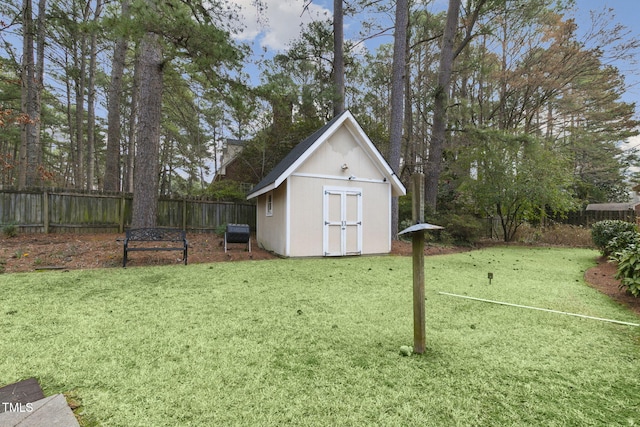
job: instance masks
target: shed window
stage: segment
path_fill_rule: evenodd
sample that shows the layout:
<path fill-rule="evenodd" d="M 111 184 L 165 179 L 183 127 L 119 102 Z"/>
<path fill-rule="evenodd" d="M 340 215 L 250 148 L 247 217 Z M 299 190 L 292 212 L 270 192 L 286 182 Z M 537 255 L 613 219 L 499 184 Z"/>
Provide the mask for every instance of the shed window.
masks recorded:
<path fill-rule="evenodd" d="M 272 193 L 268 193 L 266 199 L 266 216 L 273 216 L 273 195 Z"/>

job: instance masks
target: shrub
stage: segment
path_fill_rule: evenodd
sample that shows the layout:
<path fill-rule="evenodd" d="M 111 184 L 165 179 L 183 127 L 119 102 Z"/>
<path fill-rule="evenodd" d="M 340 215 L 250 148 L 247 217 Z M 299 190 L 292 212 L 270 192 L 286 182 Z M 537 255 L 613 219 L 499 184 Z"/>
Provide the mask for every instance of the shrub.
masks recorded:
<path fill-rule="evenodd" d="M 456 214 L 452 214 L 443 217 L 438 223 L 443 225 L 447 234 L 448 234 L 454 243 L 461 245 L 472 245 L 478 241 L 482 235 L 483 231 L 483 225 L 479 219 L 472 215 L 465 214 L 461 215 Z"/>
<path fill-rule="evenodd" d="M 592 247 L 592 242 L 590 230 L 584 227 L 566 224 L 556 224 L 546 228 L 543 233 L 541 242 L 548 244 L 559 245 L 573 247 Z"/>
<path fill-rule="evenodd" d="M 637 226 L 632 223 L 620 220 L 605 220 L 594 223 L 591 230 L 593 242 L 603 255 L 609 255 L 612 253 L 607 251 L 607 246 L 611 240 L 625 232 L 637 232 Z"/>
<path fill-rule="evenodd" d="M 16 236 L 18 232 L 18 228 L 15 223 L 11 223 L 7 224 L 2 227 L 2 231 L 5 236 L 10 238 Z"/>
<path fill-rule="evenodd" d="M 640 297 L 640 244 L 636 243 L 632 243 L 627 248 L 620 252 L 616 253 L 610 258 L 618 262 L 615 278 L 621 281 L 620 288 L 625 290 L 629 293 L 636 297 Z"/>
<path fill-rule="evenodd" d="M 640 244 L 640 234 L 635 231 L 624 231 L 619 234 L 611 239 L 605 246 L 605 252 L 609 254 L 614 254 L 619 253 L 634 245 Z"/>
<path fill-rule="evenodd" d="M 223 180 L 214 182 L 206 189 L 205 194 L 210 196 L 219 201 L 242 202 L 246 202 L 246 192 L 242 184 L 231 180 Z"/>
<path fill-rule="evenodd" d="M 520 226 L 516 234 L 516 240 L 523 243 L 530 244 L 549 245 L 571 247 L 592 247 L 593 245 L 590 229 L 584 227 L 567 224 L 555 223 L 552 222 L 549 226 L 534 226 L 526 222 Z"/>
<path fill-rule="evenodd" d="M 220 225 L 216 226 L 214 231 L 217 236 L 223 237 L 226 231 L 227 224 L 225 223 L 221 224 L 218 224 Z"/>

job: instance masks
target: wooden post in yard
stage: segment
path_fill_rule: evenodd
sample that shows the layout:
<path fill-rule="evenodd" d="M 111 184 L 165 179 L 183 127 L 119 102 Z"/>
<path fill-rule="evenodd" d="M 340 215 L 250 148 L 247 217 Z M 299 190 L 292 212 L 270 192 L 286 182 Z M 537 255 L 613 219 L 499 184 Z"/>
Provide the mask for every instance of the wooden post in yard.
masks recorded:
<path fill-rule="evenodd" d="M 426 344 L 425 305 L 425 294 L 424 253 L 424 231 L 420 230 L 412 233 L 413 275 L 413 309 L 414 331 L 414 352 L 418 354 L 424 354 Z M 414 224 L 419 224 L 424 222 L 424 175 L 420 173 L 413 175 L 412 202 L 412 219 Z"/>
<path fill-rule="evenodd" d="M 414 224 L 424 223 L 424 195 L 425 175 L 421 173 L 417 173 L 412 176 L 412 220 Z"/>
<path fill-rule="evenodd" d="M 423 354 L 426 347 L 426 332 L 425 291 L 424 252 L 424 236 L 425 230 L 442 229 L 440 226 L 424 223 L 424 174 L 414 174 L 412 184 L 412 201 L 413 221 L 415 224 L 400 232 L 399 235 L 411 233 L 412 237 L 413 269 L 413 309 L 414 331 L 414 347 L 413 352 L 417 354 Z"/>

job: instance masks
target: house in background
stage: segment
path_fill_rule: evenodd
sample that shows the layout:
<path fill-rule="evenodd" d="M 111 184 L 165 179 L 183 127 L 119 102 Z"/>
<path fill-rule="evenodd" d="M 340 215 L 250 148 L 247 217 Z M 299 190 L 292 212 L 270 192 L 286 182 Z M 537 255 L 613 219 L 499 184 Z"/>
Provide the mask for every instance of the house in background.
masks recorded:
<path fill-rule="evenodd" d="M 287 257 L 321 256 L 335 256 L 390 253 L 391 249 L 391 197 L 406 195 L 406 189 L 349 111 L 345 111 L 299 144 L 260 182 L 249 192 L 248 199 L 257 198 L 257 240 L 259 245 L 268 250 Z"/>
<path fill-rule="evenodd" d="M 635 222 L 640 216 L 640 202 L 621 203 L 596 203 L 587 205 L 586 210 L 587 224 L 591 224 L 603 220 L 622 220 L 630 222 Z"/>
<path fill-rule="evenodd" d="M 219 181 L 223 179 L 235 179 L 235 169 L 234 165 L 245 146 L 246 141 L 234 139 L 227 139 L 224 146 L 219 160 L 220 166 L 218 167 L 215 175 L 213 181 Z"/>

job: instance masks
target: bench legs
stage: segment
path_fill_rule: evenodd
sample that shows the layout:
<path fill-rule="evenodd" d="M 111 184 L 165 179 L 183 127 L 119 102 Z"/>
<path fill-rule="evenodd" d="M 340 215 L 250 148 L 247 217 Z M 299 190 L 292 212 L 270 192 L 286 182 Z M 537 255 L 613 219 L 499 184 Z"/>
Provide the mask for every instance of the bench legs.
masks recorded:
<path fill-rule="evenodd" d="M 128 252 L 126 246 L 123 251 L 123 268 L 126 268 L 126 266 L 128 259 Z M 184 265 L 188 265 L 188 247 L 185 247 L 183 251 L 183 261 Z M 158 249 L 161 250 L 163 249 Z"/>

